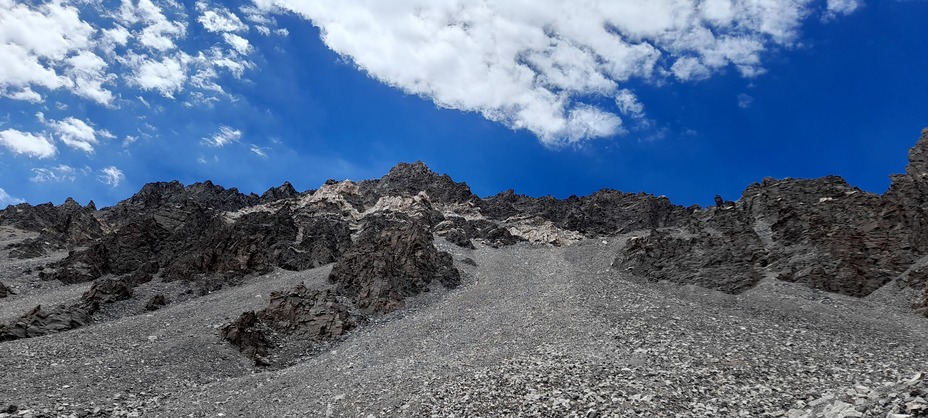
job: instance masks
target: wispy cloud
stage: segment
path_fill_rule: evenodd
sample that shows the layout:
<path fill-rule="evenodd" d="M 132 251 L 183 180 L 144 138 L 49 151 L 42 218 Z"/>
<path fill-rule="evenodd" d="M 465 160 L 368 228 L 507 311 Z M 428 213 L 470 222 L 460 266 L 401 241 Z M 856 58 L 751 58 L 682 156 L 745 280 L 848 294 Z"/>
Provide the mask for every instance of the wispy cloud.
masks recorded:
<path fill-rule="evenodd" d="M 737 96 L 737 103 L 740 108 L 748 109 L 752 105 L 754 101 L 754 97 L 744 93 L 742 93 Z"/>
<path fill-rule="evenodd" d="M 57 166 L 44 168 L 33 168 L 32 171 L 35 174 L 29 179 L 32 181 L 38 183 L 56 183 L 68 181 L 73 183 L 76 179 L 77 170 L 70 166 L 62 164 Z"/>
<path fill-rule="evenodd" d="M 115 188 L 121 184 L 125 180 L 125 176 L 123 172 L 118 168 L 114 166 L 110 166 L 101 169 L 98 176 L 98 180 L 103 183 Z"/>
<path fill-rule="evenodd" d="M 268 147 L 260 147 L 254 144 L 251 144 L 250 151 L 254 154 L 260 157 L 264 158 L 268 158 L 268 156 L 265 151 Z"/>
<path fill-rule="evenodd" d="M 234 142 L 238 142 L 242 136 L 242 131 L 222 125 L 216 133 L 209 137 L 204 138 L 204 142 L 211 147 L 223 147 Z"/>
<path fill-rule="evenodd" d="M 13 205 L 25 202 L 24 200 L 10 195 L 2 188 L 0 188 L 0 208 L 4 208 L 9 205 Z"/>

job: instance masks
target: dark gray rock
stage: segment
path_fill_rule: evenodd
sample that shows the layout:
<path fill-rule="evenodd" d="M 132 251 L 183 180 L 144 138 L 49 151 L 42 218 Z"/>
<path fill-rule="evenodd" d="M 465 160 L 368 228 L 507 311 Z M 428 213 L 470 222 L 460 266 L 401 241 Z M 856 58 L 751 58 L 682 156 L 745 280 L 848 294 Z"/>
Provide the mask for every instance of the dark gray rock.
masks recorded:
<path fill-rule="evenodd" d="M 19 318 L 7 324 L 0 325 L 0 341 L 8 341 L 26 338 L 31 338 L 64 331 L 88 325 L 91 321 L 91 312 L 78 305 L 68 306 L 62 305 L 50 310 L 44 310 L 41 306 L 37 306 Z"/>
<path fill-rule="evenodd" d="M 669 231 L 654 230 L 647 236 L 631 240 L 623 253 L 613 263 L 614 268 L 626 271 L 651 281 L 668 281 L 680 284 L 692 284 L 729 293 L 740 293 L 754 286 L 762 277 L 761 268 L 766 265 L 768 256 L 759 239 L 751 233 L 710 235 L 706 233 L 684 237 L 675 237 Z"/>
<path fill-rule="evenodd" d="M 15 294 L 11 288 L 1 282 L 0 283 L 0 298 L 4 298 L 10 295 L 11 295 Z"/>
<path fill-rule="evenodd" d="M 351 301 L 328 290 L 310 290 L 301 284 L 291 290 L 272 293 L 268 307 L 259 311 L 249 311 L 244 313 L 235 321 L 222 329 L 222 336 L 259 365 L 269 365 L 268 355 L 271 349 L 280 345 L 282 338 L 301 340 L 310 345 L 315 342 L 336 340 L 365 321 L 363 316 L 355 312 Z"/>
<path fill-rule="evenodd" d="M 165 296 L 161 294 L 153 295 L 152 298 L 146 303 L 145 308 L 146 311 L 154 311 L 159 309 L 167 305 L 167 300 Z"/>
<path fill-rule="evenodd" d="M 572 196 L 562 200 L 549 196 L 538 198 L 515 194 L 513 189 L 479 201 L 480 212 L 491 219 L 504 220 L 513 216 L 537 216 L 553 223 L 560 228 L 576 231 L 591 237 L 610 235 L 642 229 L 649 229 L 675 225 L 682 221 L 692 213 L 693 209 L 674 205 L 665 197 L 658 197 L 642 193 L 635 194 L 606 189 L 602 189 L 591 195 L 582 197 Z"/>
<path fill-rule="evenodd" d="M 26 259 L 39 257 L 55 250 L 68 249 L 87 244 L 102 236 L 103 232 L 101 224 L 95 217 L 95 208 L 90 205 L 83 207 L 69 197 L 62 205 L 54 206 L 50 203 L 33 206 L 25 203 L 9 207 L 0 211 L 0 225 L 6 225 L 29 231 L 39 232 L 40 236 L 11 245 L 11 257 Z"/>
<path fill-rule="evenodd" d="M 413 163 L 400 163 L 395 166 L 384 176 L 378 180 L 368 180 L 358 183 L 366 205 L 371 207 L 381 196 L 414 196 L 424 190 L 432 202 L 445 203 L 463 203 L 472 202 L 478 199 L 471 191 L 467 184 L 455 182 L 446 174 L 440 175 L 434 172 L 421 161 Z"/>
<path fill-rule="evenodd" d="M 262 194 L 259 200 L 260 203 L 267 203 L 283 199 L 293 198 L 299 196 L 299 194 L 289 182 L 284 182 L 282 185 L 268 189 L 267 191 Z"/>
<path fill-rule="evenodd" d="M 338 260 L 329 277 L 329 281 L 337 285 L 338 293 L 354 299 L 360 309 L 368 313 L 386 313 L 403 307 L 405 298 L 426 291 L 432 282 L 436 281 L 449 288 L 456 287 L 460 282 L 460 274 L 453 264 L 452 255 L 437 250 L 433 244 L 432 234 L 423 225 L 410 221 L 396 221 L 381 217 L 370 219 L 351 248 Z"/>

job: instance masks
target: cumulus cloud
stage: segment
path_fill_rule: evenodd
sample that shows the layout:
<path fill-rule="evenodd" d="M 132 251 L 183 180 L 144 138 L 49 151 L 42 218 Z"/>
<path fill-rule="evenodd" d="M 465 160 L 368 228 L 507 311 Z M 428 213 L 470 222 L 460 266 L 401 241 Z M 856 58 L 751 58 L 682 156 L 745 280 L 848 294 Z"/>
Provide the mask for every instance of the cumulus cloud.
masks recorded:
<path fill-rule="evenodd" d="M 99 170 L 98 180 L 103 183 L 115 188 L 119 186 L 125 179 L 124 173 L 118 168 L 114 166 L 109 166 Z"/>
<path fill-rule="evenodd" d="M 190 10 L 184 4 L 171 0 L 108 0 L 115 5 L 96 0 L 40 0 L 36 2 L 19 2 L 12 0 L 0 0 L 0 89 L 0 97 L 39 104 L 49 91 L 63 91 L 107 107 L 117 107 L 119 89 L 130 88 L 155 92 L 168 99 L 176 98 L 178 93 L 189 91 L 227 97 L 214 87 L 203 91 L 202 75 L 208 72 L 212 81 L 228 72 L 238 79 L 245 70 L 254 66 L 248 57 L 255 50 L 247 39 L 231 32 L 246 32 L 249 28 L 237 15 L 224 7 L 201 0 Z M 205 49 L 198 48 L 202 43 L 182 43 L 188 35 L 187 23 L 191 13 L 196 15 L 196 22 L 207 30 L 203 35 L 209 46 Z"/>
<path fill-rule="evenodd" d="M 57 150 L 55 146 L 48 138 L 41 134 L 35 134 L 12 129 L 0 131 L 0 144 L 16 154 L 21 154 L 38 158 L 48 158 L 54 156 Z"/>
<path fill-rule="evenodd" d="M 30 180 L 37 183 L 56 183 L 68 181 L 72 182 L 75 181 L 77 172 L 74 168 L 63 164 L 54 167 L 40 168 L 32 168 L 33 176 Z"/>
<path fill-rule="evenodd" d="M 15 197 L 10 195 L 2 188 L 0 188 L 0 208 L 4 208 L 9 205 L 13 205 L 25 202 L 23 199 Z"/>
<path fill-rule="evenodd" d="M 94 151 L 94 145 L 99 142 L 98 137 L 113 138 L 114 136 L 106 130 L 98 130 L 91 125 L 84 121 L 73 117 L 68 117 L 58 121 L 46 119 L 43 113 L 40 112 L 36 115 L 40 122 L 52 129 L 56 137 L 63 143 L 69 147 L 90 153 Z"/>
<path fill-rule="evenodd" d="M 248 28 L 237 15 L 225 8 L 220 6 L 212 6 L 204 1 L 197 1 L 195 8 L 201 13 L 196 20 L 207 30 L 211 32 L 237 32 L 247 30 Z"/>
<path fill-rule="evenodd" d="M 227 126 L 220 126 L 219 131 L 209 137 L 204 138 L 204 142 L 211 147 L 222 147 L 234 142 L 238 142 L 242 136 L 242 132 L 239 130 L 231 128 Z"/>
<path fill-rule="evenodd" d="M 134 71 L 130 78 L 132 83 L 144 90 L 152 90 L 156 91 L 166 98 L 174 98 L 174 94 L 182 90 L 188 78 L 187 67 L 189 56 L 184 53 L 180 53 L 174 56 L 168 56 L 157 59 L 153 59 L 146 56 L 136 56 L 131 60 L 137 62 L 131 66 Z"/>
<path fill-rule="evenodd" d="M 250 20 L 261 26 L 264 14 L 280 10 L 296 13 L 319 27 L 326 45 L 380 81 L 410 93 L 427 97 L 441 107 L 477 112 L 489 119 L 535 133 L 546 145 L 557 146 L 592 138 L 614 135 L 623 131 L 620 116 L 599 105 L 603 98 L 615 97 L 621 113 L 635 116 L 633 102 L 622 84 L 634 78 L 652 82 L 702 80 L 729 68 L 749 78 L 763 72 L 761 54 L 772 45 L 792 45 L 803 20 L 820 8 L 814 4 L 819 0 L 762 1 L 746 0 L 593 0 L 578 4 L 554 0 L 487 2 L 467 2 L 416 0 L 393 2 L 366 0 L 346 2 L 309 2 L 294 0 L 254 0 L 255 6 L 266 13 L 246 13 Z M 828 0 L 828 11 L 852 12 L 854 0 Z"/>
<path fill-rule="evenodd" d="M 615 99 L 616 105 L 622 114 L 635 118 L 640 118 L 644 117 L 644 106 L 638 100 L 634 93 L 630 90 L 626 89 L 622 89 L 617 92 Z"/>

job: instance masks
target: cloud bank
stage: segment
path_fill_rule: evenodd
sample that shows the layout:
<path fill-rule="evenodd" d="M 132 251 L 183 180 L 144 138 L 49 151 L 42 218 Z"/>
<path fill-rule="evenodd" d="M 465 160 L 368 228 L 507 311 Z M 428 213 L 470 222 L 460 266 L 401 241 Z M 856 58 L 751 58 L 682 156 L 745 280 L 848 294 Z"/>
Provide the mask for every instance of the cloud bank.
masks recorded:
<path fill-rule="evenodd" d="M 742 0 L 589 0 L 577 3 L 554 0 L 515 0 L 499 2 L 404 0 L 386 2 L 378 0 L 311 2 L 296 0 L 255 0 L 256 7 L 269 13 L 285 11 L 296 13 L 319 27 L 326 45 L 378 80 L 405 91 L 428 98 L 441 107 L 477 112 L 485 118 L 536 134 L 545 145 L 556 147 L 623 132 L 623 117 L 642 118 L 644 110 L 637 99 L 624 85 L 633 79 L 655 82 L 686 82 L 708 78 L 721 71 L 733 70 L 748 78 L 763 73 L 761 54 L 772 46 L 790 46 L 795 42 L 800 24 L 812 14 L 824 18 L 852 12 L 860 6 L 857 0 L 794 0 L 772 1 Z M 618 112 L 602 102 L 615 102 Z"/>

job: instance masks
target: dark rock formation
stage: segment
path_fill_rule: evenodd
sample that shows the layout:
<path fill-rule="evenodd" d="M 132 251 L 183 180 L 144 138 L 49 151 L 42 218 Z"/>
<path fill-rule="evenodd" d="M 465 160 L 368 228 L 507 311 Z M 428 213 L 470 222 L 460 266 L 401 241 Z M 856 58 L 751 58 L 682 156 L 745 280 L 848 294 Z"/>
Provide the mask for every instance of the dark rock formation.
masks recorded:
<path fill-rule="evenodd" d="M 81 302 L 88 312 L 94 313 L 101 305 L 129 299 L 131 299 L 133 293 L 132 289 L 126 280 L 118 279 L 103 279 L 95 282 L 88 291 L 83 294 L 81 298 Z"/>
<path fill-rule="evenodd" d="M 94 215 L 95 209 L 90 205 L 83 207 L 69 197 L 64 203 L 58 206 L 54 206 L 50 203 L 33 206 L 25 203 L 9 207 L 0 211 L 0 224 L 40 233 L 39 237 L 29 239 L 11 246 L 11 256 L 17 258 L 35 258 L 46 254 L 50 251 L 71 248 L 89 243 L 102 236 L 103 232 L 101 225 Z"/>
<path fill-rule="evenodd" d="M 260 365 L 269 365 L 267 358 L 270 349 L 279 345 L 279 338 L 296 338 L 310 343 L 335 340 L 364 322 L 365 318 L 354 310 L 351 301 L 328 290 L 321 291 L 308 289 L 302 284 L 288 291 L 271 293 L 269 306 L 259 311 L 249 311 L 244 313 L 235 321 L 222 329 L 222 336 L 236 346 L 247 356 Z"/>
<path fill-rule="evenodd" d="M 8 341 L 25 338 L 30 338 L 69 330 L 87 325 L 91 322 L 91 312 L 78 305 L 67 306 L 61 305 L 49 311 L 37 306 L 19 318 L 5 325 L 0 325 L 0 341 Z"/>
<path fill-rule="evenodd" d="M 260 203 L 267 203 L 283 199 L 293 198 L 299 196 L 299 194 L 289 182 L 284 182 L 282 185 L 275 187 L 269 189 L 262 194 L 259 200 Z"/>
<path fill-rule="evenodd" d="M 328 280 L 337 285 L 338 293 L 356 300 L 358 307 L 368 313 L 386 313 L 404 306 L 404 299 L 428 290 L 429 285 L 436 280 L 449 289 L 455 287 L 460 283 L 460 273 L 454 268 L 451 255 L 437 250 L 432 243 L 432 233 L 416 222 L 399 222 L 380 217 L 370 219 L 355 243 L 335 265 Z"/>
<path fill-rule="evenodd" d="M 761 268 L 767 264 L 767 252 L 757 237 L 750 233 L 712 235 L 704 232 L 697 235 L 677 236 L 668 231 L 654 230 L 648 236 L 631 240 L 624 253 L 617 258 L 613 265 L 624 270 L 652 281 L 668 281 L 680 284 L 692 284 L 729 293 L 740 293 L 755 285 L 762 277 Z"/>
<path fill-rule="evenodd" d="M 31 338 L 49 334 L 61 332 L 89 325 L 93 322 L 93 315 L 101 309 L 104 305 L 131 298 L 132 290 L 130 283 L 123 279 L 104 279 L 94 283 L 88 291 L 84 293 L 76 303 L 59 305 L 50 311 L 43 309 L 41 305 L 37 306 L 17 319 L 5 324 L 0 324 L 0 341 L 8 341 L 25 338 Z"/>
<path fill-rule="evenodd" d="M 731 292 L 742 291 L 756 283 L 759 276 L 766 272 L 782 280 L 800 283 L 822 290 L 858 297 L 865 296 L 900 276 L 916 261 L 928 253 L 928 137 L 924 134 L 910 153 L 906 174 L 893 176 L 892 187 L 882 196 L 867 193 L 848 185 L 842 178 L 831 176 L 808 180 L 796 179 L 774 180 L 766 179 L 747 188 L 738 202 L 718 202 L 717 206 L 698 213 L 678 225 L 684 232 L 675 237 L 667 232 L 657 232 L 648 237 L 632 242 L 625 253 L 616 258 L 615 266 L 651 280 L 666 280 L 689 283 Z M 917 270 L 910 275 L 907 285 L 920 290 L 927 288 Z M 706 263 L 720 266 L 720 271 L 706 270 Z M 918 309 L 928 305 L 927 301 L 916 304 Z"/>
<path fill-rule="evenodd" d="M 414 196 L 423 191 L 428 195 L 432 202 L 445 203 L 462 203 L 473 202 L 478 199 L 466 184 L 454 182 L 447 174 L 440 175 L 432 171 L 421 160 L 414 163 L 400 163 L 393 167 L 385 176 L 378 180 L 370 180 L 362 181 L 359 185 L 367 206 L 374 204 L 380 196 Z"/>
<path fill-rule="evenodd" d="M 216 218 L 201 236 L 179 245 L 170 257 L 173 261 L 163 260 L 167 265 L 163 274 L 164 280 L 192 280 L 204 274 L 217 274 L 230 278 L 242 277 L 249 274 L 269 272 L 275 267 L 297 270 L 315 267 L 333 262 L 350 244 L 350 231 L 345 221 L 329 217 L 307 217 L 297 220 L 286 207 L 274 213 L 258 212 L 243 215 L 230 225 Z"/>
<path fill-rule="evenodd" d="M 616 234 L 630 231 L 676 225 L 690 215 L 693 210 L 674 205 L 665 197 L 656 197 L 643 193 L 635 194 L 603 189 L 591 195 L 582 197 L 571 196 L 561 201 L 550 196 L 535 198 L 516 194 L 511 190 L 479 201 L 480 212 L 491 219 L 502 220 L 515 216 L 533 215 L 552 222 L 558 227 L 579 232 L 591 237 Z"/>
<path fill-rule="evenodd" d="M 101 211 L 102 216 L 108 223 L 117 227 L 140 218 L 153 218 L 162 228 L 171 231 L 185 223 L 189 217 L 199 211 L 206 211 L 213 214 L 228 211 L 233 211 L 259 203 L 260 198 L 254 194 L 244 195 L 235 188 L 226 189 L 209 181 L 193 184 L 185 187 L 177 181 L 145 184 L 138 193 L 114 206 Z"/>
<path fill-rule="evenodd" d="M 7 286 L 1 282 L 0 283 L 0 298 L 4 298 L 10 295 L 11 295 L 15 294 L 12 289 Z"/>
<path fill-rule="evenodd" d="M 156 269 L 157 263 L 153 267 L 152 262 L 157 260 L 157 256 L 167 244 L 170 233 L 165 229 L 152 217 L 138 219 L 129 223 L 113 233 L 107 234 L 85 250 L 73 251 L 63 260 L 53 265 L 59 269 L 53 273 L 43 273 L 43 277 L 68 283 L 76 283 L 90 281 L 108 274 L 120 275 L 133 272 L 143 266 L 150 270 Z"/>
<path fill-rule="evenodd" d="M 153 297 L 146 303 L 145 308 L 146 311 L 154 311 L 159 309 L 167 305 L 167 301 L 164 295 L 160 294 L 155 295 Z"/>
<path fill-rule="evenodd" d="M 436 281 L 449 288 L 456 287 L 460 282 L 460 274 L 454 265 L 450 254 L 437 251 L 432 242 L 432 235 L 426 227 L 412 218 L 397 214 L 385 214 L 370 218 L 353 245 L 340 257 L 329 276 L 329 281 L 336 285 L 335 290 L 311 290 L 301 285 L 288 291 L 273 293 L 268 307 L 260 311 L 245 312 L 234 322 L 223 329 L 222 336 L 260 365 L 269 365 L 268 353 L 284 339 L 297 339 L 312 344 L 316 342 L 334 340 L 366 321 L 368 317 L 388 313 L 404 306 L 406 298 L 428 291 L 431 284 Z"/>

